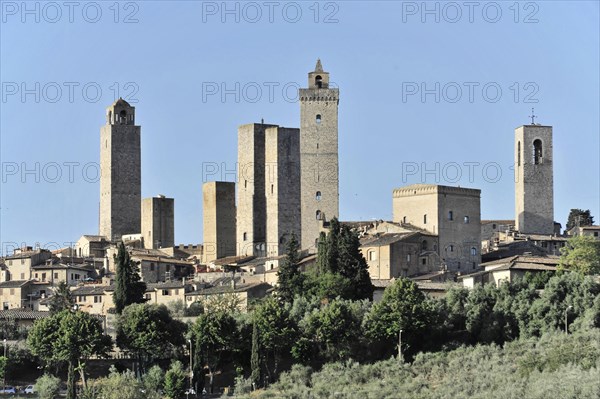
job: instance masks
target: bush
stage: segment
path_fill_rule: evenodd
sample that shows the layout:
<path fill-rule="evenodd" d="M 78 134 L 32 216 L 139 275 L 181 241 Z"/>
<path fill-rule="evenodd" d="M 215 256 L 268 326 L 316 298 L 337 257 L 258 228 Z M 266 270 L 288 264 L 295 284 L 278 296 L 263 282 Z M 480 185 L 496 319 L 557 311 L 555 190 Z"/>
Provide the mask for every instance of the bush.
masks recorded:
<path fill-rule="evenodd" d="M 40 399 L 53 399 L 58 397 L 60 388 L 60 379 L 54 376 L 45 374 L 36 380 L 35 386 L 35 390 L 36 390 Z"/>

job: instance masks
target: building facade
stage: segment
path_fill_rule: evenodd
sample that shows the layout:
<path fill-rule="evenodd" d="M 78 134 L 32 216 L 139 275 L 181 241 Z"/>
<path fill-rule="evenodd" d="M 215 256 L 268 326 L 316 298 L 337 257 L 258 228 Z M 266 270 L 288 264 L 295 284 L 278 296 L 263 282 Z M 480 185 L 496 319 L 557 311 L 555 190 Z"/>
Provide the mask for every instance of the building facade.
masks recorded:
<path fill-rule="evenodd" d="M 339 171 L 338 148 L 338 117 L 339 89 L 330 87 L 329 72 L 324 72 L 319 59 L 314 70 L 308 74 L 308 88 L 300 89 L 299 95 L 301 111 L 300 139 L 301 179 L 301 248 L 313 253 L 317 251 L 317 241 L 324 222 L 339 216 Z"/>
<path fill-rule="evenodd" d="M 481 261 L 480 243 L 481 239 L 480 204 L 480 190 L 475 189 L 424 184 L 416 184 L 393 190 L 393 221 L 399 223 L 410 224 L 438 236 L 438 247 L 437 252 L 441 259 L 441 263 L 450 271 L 461 271 L 477 269 Z"/>
<path fill-rule="evenodd" d="M 553 157 L 552 126 L 525 125 L 515 129 L 515 216 L 516 230 L 521 233 L 554 234 L 553 181 Z"/>
<path fill-rule="evenodd" d="M 141 231 L 143 238 L 144 248 L 151 249 L 155 249 L 165 247 L 172 247 L 174 244 L 174 198 L 167 198 L 163 195 L 158 195 L 160 196 L 143 199 L 141 206 Z"/>
<path fill-rule="evenodd" d="M 100 185 L 99 234 L 106 237 L 110 241 L 119 241 L 124 234 L 140 233 L 141 211 L 140 207 L 141 199 L 141 150 L 140 143 L 141 127 L 135 125 L 135 108 L 131 106 L 121 98 L 106 109 L 106 124 L 101 128 L 100 139 Z"/>

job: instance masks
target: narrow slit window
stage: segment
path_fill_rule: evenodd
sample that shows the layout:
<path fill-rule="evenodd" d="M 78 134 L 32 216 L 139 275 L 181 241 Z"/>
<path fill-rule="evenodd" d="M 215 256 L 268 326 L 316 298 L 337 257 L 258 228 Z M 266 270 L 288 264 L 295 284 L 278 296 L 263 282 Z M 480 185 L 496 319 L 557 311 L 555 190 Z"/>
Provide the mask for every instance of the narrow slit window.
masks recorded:
<path fill-rule="evenodd" d="M 317 114 L 316 117 L 316 123 L 319 124 L 320 124 L 322 119 L 321 114 Z"/>

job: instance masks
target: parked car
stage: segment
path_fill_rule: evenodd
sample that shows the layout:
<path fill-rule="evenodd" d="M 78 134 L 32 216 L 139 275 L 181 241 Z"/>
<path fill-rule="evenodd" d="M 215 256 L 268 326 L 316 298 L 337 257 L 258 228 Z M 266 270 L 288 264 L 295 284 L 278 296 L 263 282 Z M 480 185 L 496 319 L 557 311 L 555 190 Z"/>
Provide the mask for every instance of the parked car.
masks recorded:
<path fill-rule="evenodd" d="M 24 392 L 26 394 L 32 394 L 36 392 L 35 389 L 34 385 L 27 385 L 29 386 L 25 387 Z"/>
<path fill-rule="evenodd" d="M 17 393 L 15 387 L 6 385 L 8 386 L 0 387 L 0 393 L 10 394 L 14 394 Z"/>

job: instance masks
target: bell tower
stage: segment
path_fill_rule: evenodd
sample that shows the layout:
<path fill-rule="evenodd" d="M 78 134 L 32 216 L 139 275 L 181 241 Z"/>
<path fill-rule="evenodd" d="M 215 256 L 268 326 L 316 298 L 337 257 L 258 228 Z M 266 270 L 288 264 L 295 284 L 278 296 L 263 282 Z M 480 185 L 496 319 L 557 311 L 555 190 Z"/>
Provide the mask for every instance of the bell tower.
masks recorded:
<path fill-rule="evenodd" d="M 308 88 L 301 89 L 299 94 L 301 110 L 300 143 L 301 185 L 301 248 L 314 252 L 318 251 L 316 243 L 324 222 L 339 216 L 339 173 L 338 150 L 338 117 L 339 89 L 330 87 L 329 73 L 324 71 L 320 60 L 317 60 L 315 70 L 308 73 Z"/>
<path fill-rule="evenodd" d="M 135 125 L 135 108 L 121 98 L 106 109 L 106 124 L 101 127 L 100 139 L 100 202 L 99 233 L 111 241 L 119 241 L 124 234 L 140 233 L 141 229 L 141 150 L 140 143 L 141 127 Z"/>
<path fill-rule="evenodd" d="M 516 229 L 521 233 L 554 234 L 553 181 L 553 157 L 552 126 L 545 126 L 534 124 L 532 115 L 532 124 L 519 127 L 515 130 L 515 219 Z"/>

